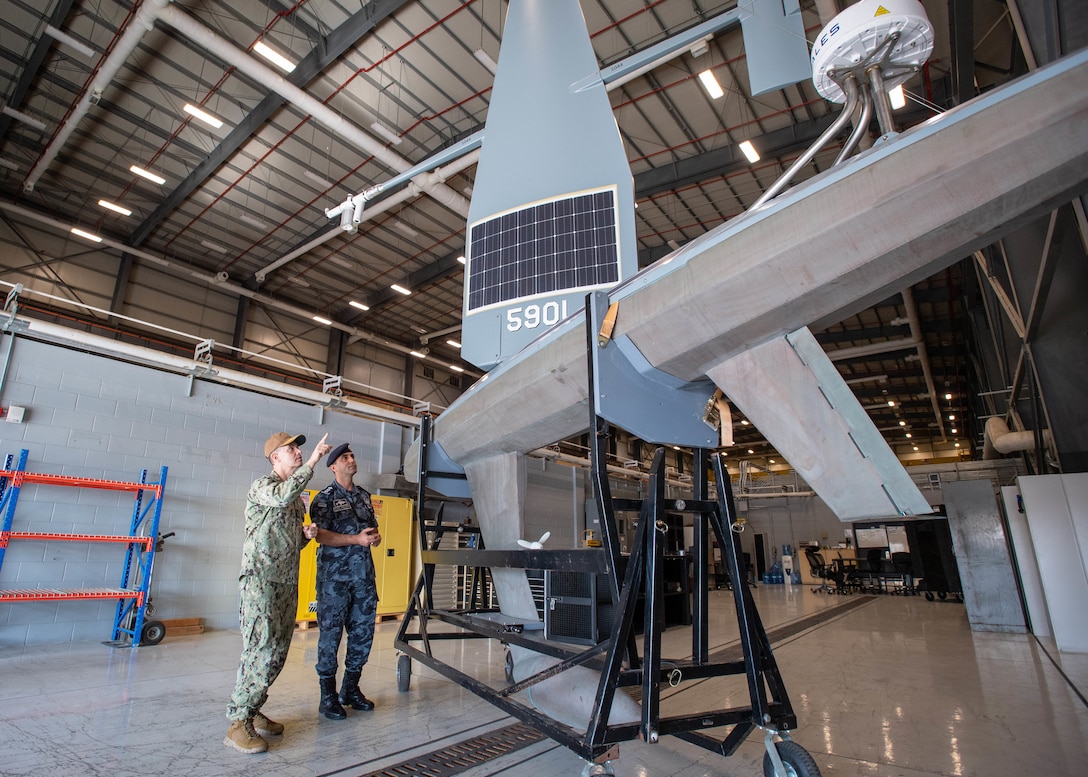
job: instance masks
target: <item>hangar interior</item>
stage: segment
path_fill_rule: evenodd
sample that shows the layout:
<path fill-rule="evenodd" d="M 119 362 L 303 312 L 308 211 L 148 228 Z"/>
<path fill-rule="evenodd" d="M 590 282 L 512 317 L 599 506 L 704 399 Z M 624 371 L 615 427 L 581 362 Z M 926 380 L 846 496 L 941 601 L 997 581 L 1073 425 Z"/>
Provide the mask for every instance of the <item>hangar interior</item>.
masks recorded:
<path fill-rule="evenodd" d="M 0 455 L 29 451 L 26 471 L 127 482 L 168 467 L 160 526 L 174 533 L 156 560 L 152 592 L 161 619 L 200 617 L 206 632 L 135 649 L 103 647 L 116 616 L 116 601 L 0 602 L 4 773 L 31 774 L 63 766 L 77 773 L 368 774 L 438 757 L 450 774 L 576 772 L 581 760 L 424 668 L 408 693 L 396 692 L 395 623 L 382 623 L 363 687 L 380 705 L 366 720 L 318 721 L 312 667 L 317 638 L 301 629 L 272 700 L 290 732 L 257 764 L 221 747 L 222 709 L 238 659 L 237 569 L 246 489 L 266 469 L 258 448 L 270 432 L 285 429 L 351 442 L 374 493 L 412 496 L 399 471 L 422 414 L 439 414 L 485 374 L 460 356 L 466 220 L 478 157 L 471 153 L 376 194 L 351 232 L 324 213 L 483 130 L 509 3 L 505 0 L 304 0 L 141 0 L 1 0 L 0 281 L 6 297 L 0 379 Z M 948 598 L 817 594 L 802 561 L 805 584 L 762 584 L 786 547 L 814 541 L 831 556 L 849 532 L 757 428 L 732 407 L 733 444 L 722 448 L 747 525 L 740 542 L 753 561 L 753 590 L 799 713 L 798 739 L 827 774 L 1076 774 L 1088 740 L 1084 474 L 1088 468 L 1088 420 L 1083 400 L 1088 354 L 1086 179 L 1083 148 L 1069 167 L 1069 198 L 1031 203 L 1024 216 L 933 274 L 811 327 L 817 340 L 927 500 L 950 518 L 963 586 Z M 617 126 L 632 169 L 639 268 L 650 266 L 747 211 L 831 124 L 840 109 L 805 81 L 757 94 L 740 25 L 727 24 L 704 41 L 685 47 L 608 91 Z M 1077 0 L 925 2 L 936 40 L 933 56 L 906 84 L 907 103 L 893 117 L 903 133 L 1079 52 L 1088 44 L 1088 11 Z M 737 10 L 737 2 L 582 0 L 580 5 L 600 68 L 619 65 L 686 30 Z M 551 547 L 579 547 L 595 519 L 585 435 L 558 441 L 530 459 L 526 537 L 551 531 Z M 116 546 L 5 539 L 0 589 L 111 586 L 124 570 Z M 131 511 L 130 494 L 28 485 L 18 499 L 17 528 L 76 534 L 119 533 Z M 616 774 L 737 774 L 759 772 L 762 743 L 746 742 L 730 760 L 667 739 L 621 747 Z M 656 445 L 621 432 L 609 441 L 613 491 L 639 497 Z M 799 11 L 808 44 L 847 2 L 786 2 Z M 692 452 L 667 449 L 668 491 L 679 499 L 691 490 Z M 727 591 L 711 591 L 713 644 L 734 645 Z M 828 172 L 846 140 L 844 133 L 800 169 L 797 184 Z M 494 646 L 462 660 L 501 677 L 503 659 Z M 486 750 L 489 736 L 502 740 L 493 760 L 456 767 L 456 753 Z M 723 89 L 713 98 L 699 77 L 709 70 Z M 985 157 L 984 134 L 961 154 Z M 684 629 L 669 626 L 666 643 L 681 646 Z M 742 140 L 759 150 L 757 162 L 741 154 Z M 860 147 L 879 142 L 875 122 Z M 678 691 L 672 705 L 699 703 Z M 886 217 L 910 223 L 910 209 Z"/>

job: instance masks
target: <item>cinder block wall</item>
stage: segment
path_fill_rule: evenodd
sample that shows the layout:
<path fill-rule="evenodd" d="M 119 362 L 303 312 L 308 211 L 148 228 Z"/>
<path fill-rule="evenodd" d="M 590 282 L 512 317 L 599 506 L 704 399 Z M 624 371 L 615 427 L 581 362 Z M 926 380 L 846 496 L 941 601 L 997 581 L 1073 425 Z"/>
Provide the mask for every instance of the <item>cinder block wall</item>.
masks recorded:
<path fill-rule="evenodd" d="M 13 345 L 2 394 L 2 404 L 26 407 L 24 423 L 0 422 L 0 456 L 29 449 L 28 471 L 132 482 L 147 468 L 149 481 L 158 481 L 161 466 L 169 468 L 159 531 L 176 533 L 157 557 L 151 591 L 159 618 L 200 617 L 208 628 L 232 629 L 238 626 L 237 578 L 244 532 L 244 501 L 251 481 L 271 470 L 261 451 L 269 434 L 283 430 L 306 434 L 305 455 L 327 430 L 331 443 L 350 442 L 360 464 L 359 484 L 366 486 L 373 475 L 398 471 L 405 434 L 400 427 L 327 411 L 321 416 L 317 407 L 199 380 L 186 377 L 19 337 Z M 117 586 L 121 580 L 125 548 L 121 545 L 77 542 L 12 540 L 0 568 L 0 588 Z M 133 513 L 134 493 L 30 484 L 22 489 L 14 519 L 13 530 L 65 533 L 127 534 Z M 74 600 L 59 602 L 23 602 L 0 604 L 0 646 L 110 639 L 117 600 Z M 318 489 L 331 481 L 331 472 L 321 463 L 310 486 Z"/>

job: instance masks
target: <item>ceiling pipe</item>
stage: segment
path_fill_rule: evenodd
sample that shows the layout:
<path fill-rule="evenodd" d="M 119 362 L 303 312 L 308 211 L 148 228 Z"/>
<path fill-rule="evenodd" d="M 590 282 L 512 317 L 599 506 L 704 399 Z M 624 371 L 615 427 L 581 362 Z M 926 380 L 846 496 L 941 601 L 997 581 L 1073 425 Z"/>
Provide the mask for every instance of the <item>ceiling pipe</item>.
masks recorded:
<path fill-rule="evenodd" d="M 422 174 L 414 179 L 406 186 L 370 207 L 363 210 L 362 221 L 366 221 L 386 212 L 426 191 L 429 185 L 435 190 L 439 188 L 436 184 L 467 169 L 478 162 L 480 153 L 478 149 L 459 158 L 443 168 L 428 174 Z M 255 279 L 262 284 L 270 273 L 320 245 L 343 233 L 342 229 L 325 232 L 308 243 L 292 251 L 268 265 L 256 271 Z M 419 179 L 428 179 L 420 183 Z"/>
<path fill-rule="evenodd" d="M 930 400 L 942 442 L 947 440 L 940 406 L 925 342 L 922 335 L 922 328 L 919 314 L 912 290 L 908 287 L 902 291 L 902 295 L 912 337 L 917 343 L 917 352 Z"/>
<path fill-rule="evenodd" d="M 334 133 L 397 173 L 410 169 L 412 163 L 387 148 L 385 144 L 359 129 L 318 100 L 292 84 L 270 68 L 266 67 L 242 50 L 176 7 L 170 6 L 160 11 L 159 20 L 172 27 L 195 44 L 221 59 L 299 108 Z M 425 189 L 428 194 L 439 195 L 443 204 L 467 218 L 469 202 L 465 197 L 442 184 L 435 184 L 432 189 Z"/>
<path fill-rule="evenodd" d="M 987 419 L 984 430 L 983 460 L 997 459 L 1006 454 L 1025 451 L 1033 449 L 1036 445 L 1035 432 L 1030 430 L 1012 432 L 1003 418 L 995 416 Z M 1049 429 L 1043 429 L 1042 434 L 1044 446 L 1050 450 L 1054 450 L 1054 443 Z"/>
<path fill-rule="evenodd" d="M 199 379 L 234 386 L 376 420 L 412 428 L 419 426 L 419 418 L 413 415 L 341 397 L 222 367 L 195 363 L 193 359 L 185 358 L 36 319 L 22 319 L 26 325 L 25 329 L 12 331 L 21 336 L 32 335 L 48 341 L 74 345 L 105 356 L 128 359 L 156 368 L 172 372 L 192 375 Z"/>
<path fill-rule="evenodd" d="M 103 235 L 101 244 L 152 263 L 182 277 L 197 281 L 234 295 L 251 299 L 268 307 L 280 310 L 305 320 L 313 320 L 314 313 L 238 285 L 226 279 L 225 274 L 213 275 L 198 271 L 138 248 L 131 247 Z M 406 355 L 411 354 L 412 348 L 390 341 L 371 332 L 333 321 L 331 327 L 347 333 L 352 341 L 363 340 L 378 346 Z M 73 227 L 56 219 L 8 202 L 0 201 L 0 209 L 10 212 L 69 233 Z"/>
<path fill-rule="evenodd" d="M 170 0 L 145 0 L 92 79 L 91 83 L 54 135 L 23 183 L 23 190 L 31 192 L 40 178 L 56 158 L 80 122 L 89 111 L 92 105 L 98 102 L 103 92 L 138 45 L 143 36 L 154 26 L 154 22 L 165 9 Z"/>

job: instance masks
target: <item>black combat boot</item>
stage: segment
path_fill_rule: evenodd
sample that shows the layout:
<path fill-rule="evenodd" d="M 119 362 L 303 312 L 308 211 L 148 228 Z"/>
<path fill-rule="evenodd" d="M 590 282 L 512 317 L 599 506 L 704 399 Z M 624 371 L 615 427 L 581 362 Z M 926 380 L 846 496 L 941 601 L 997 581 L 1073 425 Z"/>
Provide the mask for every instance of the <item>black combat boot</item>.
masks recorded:
<path fill-rule="evenodd" d="M 339 699 L 342 704 L 347 705 L 356 710 L 369 711 L 374 709 L 374 703 L 365 697 L 358 687 L 361 672 L 345 671 L 341 687 Z"/>
<path fill-rule="evenodd" d="M 334 720 L 342 720 L 346 718 L 346 712 L 342 706 L 337 696 L 336 689 L 335 677 L 322 678 L 319 678 L 320 686 L 320 693 L 319 714 L 323 714 L 326 718 Z"/>

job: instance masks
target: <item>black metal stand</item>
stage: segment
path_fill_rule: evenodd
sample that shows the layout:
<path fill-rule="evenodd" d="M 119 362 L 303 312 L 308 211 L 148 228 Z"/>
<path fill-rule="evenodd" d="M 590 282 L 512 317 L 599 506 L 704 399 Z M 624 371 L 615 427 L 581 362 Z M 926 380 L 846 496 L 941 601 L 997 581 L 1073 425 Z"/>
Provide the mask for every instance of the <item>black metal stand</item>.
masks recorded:
<path fill-rule="evenodd" d="M 708 570 L 705 562 L 710 530 L 714 532 L 733 581 L 744 581 L 735 505 L 730 480 L 720 457 L 696 450 L 693 500 L 665 499 L 664 449 L 657 449 L 650 472 L 648 496 L 641 500 L 612 499 L 606 465 L 608 426 L 591 400 L 591 461 L 602 536 L 602 548 L 579 550 L 438 550 L 441 534 L 461 527 L 442 525 L 441 517 L 429 524 L 423 520 L 427 489 L 431 421 L 425 417 L 421 426 L 419 491 L 416 504 L 421 540 L 423 571 L 397 635 L 395 646 L 402 652 L 398 666 L 401 690 L 406 690 L 411 658 L 421 662 L 565 746 L 588 761 L 601 763 L 617 757 L 619 743 L 637 738 L 652 744 L 666 734 L 729 756 L 756 727 L 766 729 L 769 757 L 776 770 L 783 766 L 770 737 L 780 734 L 785 740 L 797 721 L 748 585 L 732 586 L 744 661 L 711 661 L 708 644 Z M 582 650 L 529 634 L 528 624 L 510 622 L 494 609 L 439 610 L 433 607 L 432 585 L 437 564 L 453 564 L 477 569 L 499 567 L 606 574 L 616 612 L 608 638 Z M 692 513 L 694 522 L 696 562 L 691 657 L 662 659 L 664 593 L 661 574 L 667 513 Z M 438 640 L 496 639 L 560 659 L 558 665 L 503 688 L 496 688 L 435 657 L 432 647 Z M 576 731 L 512 697 L 516 694 L 579 664 L 601 672 L 594 704 L 585 731 Z M 661 684 L 743 674 L 748 678 L 749 706 L 696 711 L 682 716 L 660 716 Z M 641 686 L 641 721 L 610 726 L 609 715 L 617 688 Z M 639 521 L 630 556 L 621 556 L 616 515 L 618 511 L 638 511 Z M 634 625 L 640 590 L 644 589 L 642 651 L 639 655 Z M 703 732 L 706 728 L 733 727 L 723 740 Z M 439 632 L 427 628 L 434 620 L 458 628 Z M 712 468 L 716 493 L 710 498 L 708 470 Z M 591 349 L 596 332 L 588 331 Z M 444 471 L 439 478 L 458 476 Z"/>

